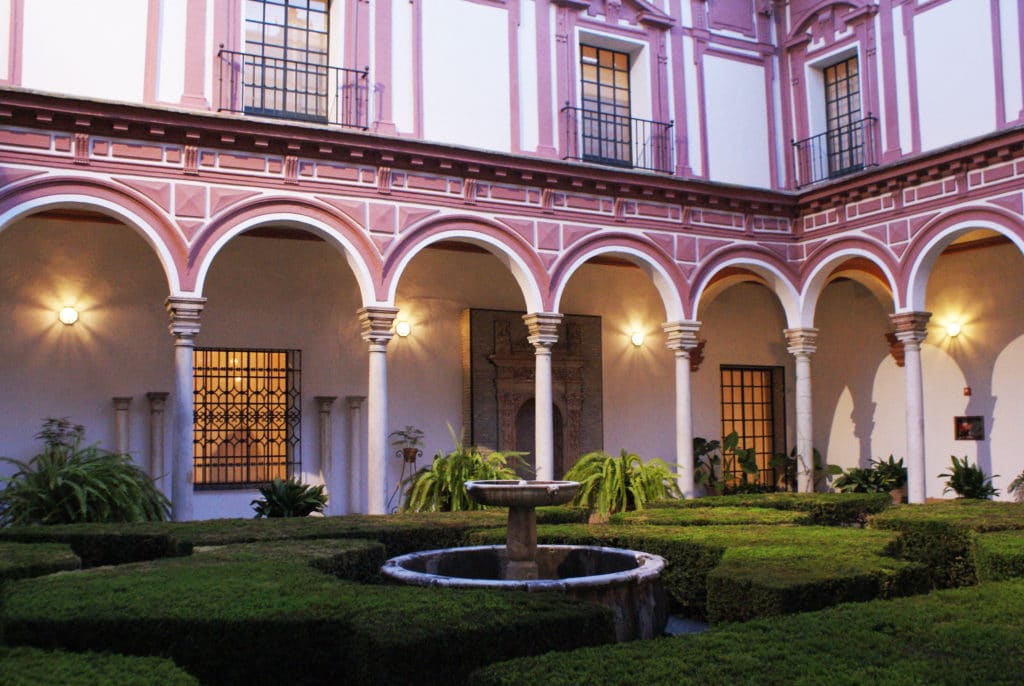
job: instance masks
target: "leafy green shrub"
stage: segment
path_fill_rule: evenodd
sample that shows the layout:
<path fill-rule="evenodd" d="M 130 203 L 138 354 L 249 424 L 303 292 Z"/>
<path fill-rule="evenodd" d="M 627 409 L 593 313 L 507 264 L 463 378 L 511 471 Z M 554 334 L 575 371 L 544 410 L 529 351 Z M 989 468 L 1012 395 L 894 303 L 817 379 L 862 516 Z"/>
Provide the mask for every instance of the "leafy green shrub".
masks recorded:
<path fill-rule="evenodd" d="M 907 483 L 907 470 L 904 464 L 903 457 L 896 460 L 891 453 L 886 460 L 878 459 L 872 461 L 872 465 L 875 471 L 881 475 L 883 481 L 887 486 L 886 490 L 889 491 L 905 487 Z"/>
<path fill-rule="evenodd" d="M 923 564 L 927 570 L 930 588 L 949 588 L 972 585 L 978 582 L 978 569 L 976 551 L 976 534 L 965 527 L 940 521 L 921 521 L 910 524 L 905 523 L 898 527 L 900 535 L 889 547 L 887 552 L 894 556 Z"/>
<path fill-rule="evenodd" d="M 951 456 L 952 463 L 949 472 L 940 474 L 937 476 L 948 479 L 943 492 L 955 491 L 960 498 L 989 499 L 1000 494 L 993 486 L 991 482 L 992 477 L 987 477 L 979 466 L 970 464 L 967 455 L 961 461 L 955 456 Z"/>
<path fill-rule="evenodd" d="M 720 493 L 723 487 L 721 480 L 721 443 L 717 440 L 710 440 L 700 437 L 693 437 L 694 470 L 694 484 L 704 487 L 705 491 L 711 493 Z"/>
<path fill-rule="evenodd" d="M 733 684 L 741 686 L 839 684 L 846 686 L 870 684 L 967 686 L 973 684 L 997 684 L 1008 686 L 1024 682 L 1024 580 L 935 593 L 925 596 L 841 606 L 822 611 L 714 627 L 709 632 L 654 641 L 627 643 L 519 659 L 482 668 L 469 677 L 470 686 L 517 686 L 522 683 L 550 686 L 690 686 L 709 684 Z"/>
<path fill-rule="evenodd" d="M 60 651 L 49 651 L 26 647 L 12 648 L 0 645 L 0 668 L 5 686 L 37 686 L 41 684 L 60 684 L 64 686 L 94 686 L 98 684 L 117 684 L 121 686 L 200 686 L 197 679 L 175 665 L 171 660 L 157 657 L 140 657 L 95 653 L 72 653 Z"/>
<path fill-rule="evenodd" d="M 258 488 L 262 498 L 253 500 L 251 504 L 256 512 L 255 518 L 305 517 L 314 512 L 322 513 L 328 499 L 323 485 L 306 485 L 295 479 L 284 480 L 278 478 Z"/>
<path fill-rule="evenodd" d="M 769 493 L 703 497 L 703 498 L 653 503 L 650 508 L 691 508 L 736 507 L 767 508 L 806 512 L 809 520 L 801 523 L 829 526 L 854 524 L 859 525 L 865 523 L 872 514 L 882 512 L 891 506 L 891 500 L 887 494 L 857 493 Z"/>
<path fill-rule="evenodd" d="M 869 493 L 888 492 L 887 484 L 882 474 L 878 471 L 871 467 L 865 468 L 853 467 L 848 469 L 833 482 L 833 486 L 841 493 Z"/>
<path fill-rule="evenodd" d="M 658 457 L 645 462 L 638 456 L 622 450 L 618 459 L 601 451 L 592 452 L 582 456 L 565 475 L 566 480 L 581 482 L 581 486 L 572 503 L 595 510 L 605 517 L 610 513 L 642 509 L 647 502 L 679 497 L 679 490 L 670 466 Z"/>
<path fill-rule="evenodd" d="M 406 495 L 402 510 L 417 512 L 430 512 L 476 510 L 485 508 L 470 498 L 465 485 L 465 481 L 480 480 L 507 480 L 519 478 L 509 460 L 518 460 L 520 454 L 493 452 L 473 446 L 464 446 L 462 439 L 456 439 L 453 432 L 454 449 L 446 455 L 439 451 L 431 464 L 420 469 L 405 481 Z"/>
<path fill-rule="evenodd" d="M 1024 471 L 1023 471 L 1012 480 L 1008 487 L 1008 492 L 1013 495 L 1015 500 L 1018 502 L 1024 502 Z"/>
<path fill-rule="evenodd" d="M 0 580 L 32 577 L 56 572 L 79 569 L 82 563 L 67 544 L 53 543 L 20 543 L 0 542 Z"/>
<path fill-rule="evenodd" d="M 978 573 L 980 581 L 993 581 L 1024 577 L 1024 531 L 1002 531 L 980 534 L 976 538 Z"/>
<path fill-rule="evenodd" d="M 46 419 L 37 437 L 44 441 L 44 450 L 26 462 L 5 458 L 0 458 L 18 468 L 7 480 L 7 486 L 0 494 L 0 525 L 59 524 L 82 522 L 162 521 L 170 515 L 170 504 L 145 473 L 133 463 L 129 456 L 100 449 L 97 445 L 83 447 L 84 427 L 72 424 L 66 419 Z"/>
<path fill-rule="evenodd" d="M 898 529 L 927 522 L 938 522 L 971 530 L 977 533 L 1012 530 L 1024 530 L 1024 508 L 1015 503 L 970 499 L 947 499 L 920 505 L 892 507 L 870 517 L 868 525 L 873 528 Z"/>

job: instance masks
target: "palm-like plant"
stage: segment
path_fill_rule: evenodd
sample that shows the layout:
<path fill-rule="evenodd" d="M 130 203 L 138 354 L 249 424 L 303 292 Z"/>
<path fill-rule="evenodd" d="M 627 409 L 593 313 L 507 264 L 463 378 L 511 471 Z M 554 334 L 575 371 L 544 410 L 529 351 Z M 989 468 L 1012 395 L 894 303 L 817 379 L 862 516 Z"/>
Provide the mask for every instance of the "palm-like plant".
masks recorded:
<path fill-rule="evenodd" d="M 402 485 L 407 489 L 403 510 L 421 512 L 476 510 L 484 507 L 470 498 L 465 485 L 465 481 L 484 480 L 510 480 L 519 479 L 512 463 L 518 460 L 522 453 L 502 453 L 464 445 L 462 439 L 457 438 L 449 426 L 455 448 L 446 454 L 439 451 L 430 465 L 422 468 L 409 477 Z"/>
<path fill-rule="evenodd" d="M 315 512 L 322 512 L 328 500 L 323 485 L 311 486 L 294 479 L 283 480 L 278 478 L 258 488 L 262 498 L 250 501 L 255 511 L 255 518 L 303 517 Z"/>
<path fill-rule="evenodd" d="M 17 468 L 14 474 L 6 479 L 7 486 L 0 494 L 0 525 L 62 524 L 84 522 L 162 521 L 170 514 L 170 503 L 149 478 L 127 455 L 103 450 L 96 445 L 83 447 L 84 427 L 73 424 L 66 418 L 58 419 L 50 418 L 45 421 L 42 430 L 35 436 L 44 441 L 44 450 L 26 462 L 8 458 L 0 458 Z"/>
<path fill-rule="evenodd" d="M 1008 492 L 1012 494 L 1017 502 L 1024 502 L 1024 471 L 1023 471 L 1012 480 L 1008 487 Z"/>
<path fill-rule="evenodd" d="M 990 499 L 1000 493 L 993 487 L 991 481 L 996 475 L 990 477 L 986 476 L 982 469 L 976 465 L 971 465 L 966 455 L 961 461 L 955 456 L 951 456 L 951 466 L 949 472 L 940 474 L 939 477 L 947 479 L 944 493 L 954 490 L 960 498 L 981 499 Z"/>
<path fill-rule="evenodd" d="M 645 462 L 638 456 L 622 450 L 620 456 L 616 458 L 602 451 L 591 452 L 582 456 L 565 475 L 565 479 L 580 482 L 581 486 L 572 503 L 597 511 L 602 516 L 617 512 L 643 508 L 645 503 L 680 496 L 679 490 L 671 467 L 661 459 L 656 458 Z"/>

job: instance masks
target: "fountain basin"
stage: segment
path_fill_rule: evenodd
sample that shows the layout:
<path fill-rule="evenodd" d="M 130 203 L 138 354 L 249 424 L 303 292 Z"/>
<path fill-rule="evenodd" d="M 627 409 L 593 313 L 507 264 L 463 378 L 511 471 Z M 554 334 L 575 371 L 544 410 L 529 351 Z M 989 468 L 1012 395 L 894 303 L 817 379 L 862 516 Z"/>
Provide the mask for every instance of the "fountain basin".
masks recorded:
<path fill-rule="evenodd" d="M 537 579 L 504 579 L 508 558 L 504 546 L 480 546 L 424 551 L 389 559 L 381 569 L 386 577 L 407 585 L 562 593 L 569 597 L 606 606 L 613 610 L 616 639 L 622 641 L 660 636 L 667 621 L 667 599 L 660 577 L 665 565 L 663 557 L 637 551 L 596 546 L 542 545 L 536 547 Z"/>
<path fill-rule="evenodd" d="M 557 481 L 478 480 L 465 482 L 468 493 L 472 499 L 486 506 L 511 507 L 521 507 L 554 506 L 569 502 L 577 494 L 581 483 L 572 481 Z"/>

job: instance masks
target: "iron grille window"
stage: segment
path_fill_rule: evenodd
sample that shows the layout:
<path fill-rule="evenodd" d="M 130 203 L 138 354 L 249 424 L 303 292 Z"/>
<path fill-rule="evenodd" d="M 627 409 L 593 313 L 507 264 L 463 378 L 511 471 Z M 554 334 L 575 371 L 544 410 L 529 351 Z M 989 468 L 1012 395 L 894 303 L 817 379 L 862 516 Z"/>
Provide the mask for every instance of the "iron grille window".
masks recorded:
<path fill-rule="evenodd" d="M 582 94 L 581 99 L 581 125 L 583 160 L 621 166 L 632 166 L 629 54 L 591 46 L 582 45 L 580 61 Z"/>
<path fill-rule="evenodd" d="M 296 476 L 301 472 L 300 445 L 301 396 L 300 389 L 301 352 L 297 350 L 272 350 L 197 348 L 193 352 L 194 374 L 194 482 L 196 487 L 249 486 Z"/>
<path fill-rule="evenodd" d="M 327 0 L 246 0 L 245 32 L 247 57 L 243 66 L 243 81 L 251 86 L 246 92 L 245 113 L 267 116 L 285 116 L 298 119 L 326 122 L 328 117 L 328 99 L 330 72 L 328 66 L 328 38 L 329 20 Z"/>
<path fill-rule="evenodd" d="M 824 69 L 828 167 L 830 176 L 837 176 L 861 169 L 864 165 L 863 146 L 863 128 L 860 124 L 861 117 L 860 88 L 858 60 L 855 56 Z"/>
<path fill-rule="evenodd" d="M 784 451 L 785 425 L 784 398 L 784 371 L 782 367 L 756 367 L 722 366 L 720 370 L 721 376 L 721 428 L 723 437 L 736 430 L 739 437 L 739 447 L 744 448 L 754 448 L 757 457 L 758 473 L 755 480 L 758 485 L 771 489 L 788 486 L 785 474 L 772 468 L 770 463 L 773 456 Z M 735 464 L 729 464 L 724 466 L 735 479 L 740 479 L 740 467 Z"/>

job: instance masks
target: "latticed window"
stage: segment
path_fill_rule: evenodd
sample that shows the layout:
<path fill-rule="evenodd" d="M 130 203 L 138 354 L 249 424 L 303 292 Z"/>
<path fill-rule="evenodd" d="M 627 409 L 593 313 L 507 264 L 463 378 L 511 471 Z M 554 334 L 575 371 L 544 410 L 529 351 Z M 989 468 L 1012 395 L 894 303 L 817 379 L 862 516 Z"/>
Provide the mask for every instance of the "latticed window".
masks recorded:
<path fill-rule="evenodd" d="M 194 372 L 194 482 L 196 487 L 250 485 L 296 476 L 301 471 L 300 446 L 301 395 L 300 390 L 301 353 L 297 350 L 269 350 L 197 348 L 193 352 Z"/>
<path fill-rule="evenodd" d="M 580 62 L 582 91 L 581 100 L 582 156 L 584 160 L 616 165 L 631 166 L 630 58 L 626 53 L 586 45 L 582 45 Z"/>
<path fill-rule="evenodd" d="M 328 115 L 329 72 L 328 66 L 328 0 L 247 0 L 245 28 L 247 60 L 244 65 L 244 82 L 250 84 L 244 109 L 247 113 L 325 121 Z"/>
<path fill-rule="evenodd" d="M 769 463 L 775 454 L 785 452 L 784 372 L 782 367 L 751 367 L 721 366 L 721 394 L 722 437 L 737 431 L 740 448 L 755 449 L 759 471 L 756 482 L 764 486 L 773 487 L 778 486 L 785 475 L 774 470 Z M 739 476 L 739 465 L 727 465 L 734 475 Z"/>
<path fill-rule="evenodd" d="M 860 169 L 864 166 L 864 153 L 863 127 L 861 125 L 861 105 L 858 60 L 855 56 L 824 69 L 828 168 L 830 176 L 836 176 Z"/>

